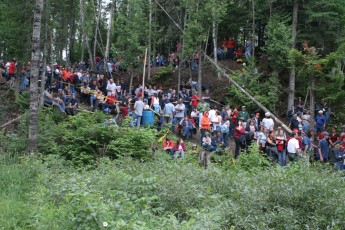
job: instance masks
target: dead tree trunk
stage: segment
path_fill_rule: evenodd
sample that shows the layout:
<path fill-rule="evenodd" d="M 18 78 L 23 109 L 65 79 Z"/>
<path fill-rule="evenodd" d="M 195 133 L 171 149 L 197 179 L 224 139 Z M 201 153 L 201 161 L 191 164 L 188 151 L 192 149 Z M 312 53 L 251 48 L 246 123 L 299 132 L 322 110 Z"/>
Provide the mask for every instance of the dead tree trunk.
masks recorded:
<path fill-rule="evenodd" d="M 29 133 L 28 154 L 33 155 L 37 150 L 38 125 L 38 79 L 39 73 L 40 51 L 40 42 L 41 24 L 42 12 L 44 0 L 36 0 L 36 5 L 34 13 L 34 22 L 33 27 L 32 46 L 31 66 L 30 99 L 30 103 L 29 126 Z"/>
<path fill-rule="evenodd" d="M 214 60 L 205 54 L 204 54 L 207 59 L 212 63 L 221 74 L 229 79 L 229 81 L 243 93 L 252 101 L 265 112 L 269 112 L 271 113 L 271 117 L 278 123 L 280 124 L 280 126 L 290 133 L 293 132 L 288 127 L 263 105 L 252 96 L 244 89 L 234 80 L 226 73 L 224 69 L 218 66 L 214 61 Z"/>

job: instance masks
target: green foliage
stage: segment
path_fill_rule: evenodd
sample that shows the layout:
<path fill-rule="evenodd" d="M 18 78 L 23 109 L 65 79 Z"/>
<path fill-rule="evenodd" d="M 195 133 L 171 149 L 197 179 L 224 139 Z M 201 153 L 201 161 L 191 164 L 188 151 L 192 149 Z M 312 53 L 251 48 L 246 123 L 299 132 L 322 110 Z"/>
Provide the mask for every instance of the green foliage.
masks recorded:
<path fill-rule="evenodd" d="M 266 45 L 264 49 L 267 53 L 270 64 L 274 69 L 278 71 L 278 73 L 287 67 L 288 60 L 289 56 L 289 52 L 291 47 L 291 30 L 285 23 L 278 19 L 274 17 L 274 18 L 270 19 L 267 26 L 267 38 Z"/>
<path fill-rule="evenodd" d="M 16 102 L 16 104 L 19 108 L 22 113 L 28 110 L 29 108 L 30 98 L 30 94 L 27 92 L 22 92 L 24 93 L 20 93 L 16 94 L 15 104 Z"/>
<path fill-rule="evenodd" d="M 245 67 L 240 71 L 233 72 L 232 78 L 239 84 L 243 87 L 256 99 L 267 108 L 271 111 L 275 112 L 277 103 L 278 103 L 280 87 L 278 77 L 276 71 L 269 74 L 267 79 L 263 78 L 261 74 L 257 74 L 253 73 L 256 67 L 251 64 Z M 230 89 L 230 94 L 232 98 L 236 98 L 236 101 L 232 102 L 235 104 L 242 104 L 247 106 L 249 111 L 254 111 L 257 109 L 252 101 L 247 97 L 236 87 L 232 86 Z"/>
<path fill-rule="evenodd" d="M 112 161 L 106 158 L 101 159 L 95 168 L 90 170 L 76 169 L 67 161 L 54 155 L 38 157 L 23 158 L 20 163 L 3 164 L 0 169 L 0 188 L 3 192 L 0 198 L 0 203 L 3 207 L 0 212 L 0 225 L 5 228 L 58 229 L 100 229 L 106 225 L 111 229 L 255 229 L 302 229 L 306 227 L 312 229 L 341 229 L 344 224 L 345 206 L 340 200 L 344 199 L 345 187 L 339 186 L 345 182 L 341 174 L 332 172 L 327 166 L 311 166 L 301 161 L 286 167 L 271 167 L 253 146 L 248 154 L 241 155 L 237 161 L 226 169 L 213 164 L 206 170 L 195 161 L 174 161 L 164 153 L 159 153 L 155 160 L 142 163 L 126 157 Z"/>
<path fill-rule="evenodd" d="M 256 172 L 261 170 L 270 166 L 270 163 L 266 157 L 260 153 L 258 148 L 256 144 L 254 144 L 249 147 L 250 151 L 250 154 L 243 153 L 241 154 L 240 155 L 238 159 L 232 167 L 236 170 L 240 171 L 243 170 L 250 172 Z"/>

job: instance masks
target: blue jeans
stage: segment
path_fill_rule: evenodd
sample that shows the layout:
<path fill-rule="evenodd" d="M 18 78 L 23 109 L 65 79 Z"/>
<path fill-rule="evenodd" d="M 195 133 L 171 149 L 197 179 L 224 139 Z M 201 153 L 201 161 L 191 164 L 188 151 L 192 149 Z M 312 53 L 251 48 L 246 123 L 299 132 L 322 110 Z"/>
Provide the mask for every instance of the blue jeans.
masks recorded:
<path fill-rule="evenodd" d="M 186 139 L 190 139 L 191 137 L 191 131 L 192 131 L 191 127 L 183 127 L 183 133 L 186 138 Z"/>
<path fill-rule="evenodd" d="M 278 164 L 281 166 L 286 166 L 286 151 L 285 149 L 281 151 L 278 151 Z"/>
<path fill-rule="evenodd" d="M 203 149 L 211 151 L 211 152 L 216 151 L 217 147 L 216 149 L 216 146 L 211 145 L 207 144 L 202 144 Z"/>
<path fill-rule="evenodd" d="M 133 119 L 136 120 L 136 125 L 139 129 L 141 122 L 141 120 L 142 116 L 140 116 L 135 113 L 133 113 L 132 116 Z"/>
<path fill-rule="evenodd" d="M 173 119 L 172 130 L 174 133 L 175 129 L 176 124 L 177 124 L 184 118 L 182 117 L 174 117 Z"/>
<path fill-rule="evenodd" d="M 225 132 L 227 133 L 222 133 L 223 137 L 222 135 L 224 141 L 225 147 L 228 148 L 230 147 L 229 136 L 229 132 Z"/>
<path fill-rule="evenodd" d="M 184 150 L 178 150 L 180 151 L 175 151 L 174 154 L 174 159 L 176 160 L 178 157 L 180 153 L 182 159 L 183 157 L 184 159 L 184 153 L 185 155 Z"/>

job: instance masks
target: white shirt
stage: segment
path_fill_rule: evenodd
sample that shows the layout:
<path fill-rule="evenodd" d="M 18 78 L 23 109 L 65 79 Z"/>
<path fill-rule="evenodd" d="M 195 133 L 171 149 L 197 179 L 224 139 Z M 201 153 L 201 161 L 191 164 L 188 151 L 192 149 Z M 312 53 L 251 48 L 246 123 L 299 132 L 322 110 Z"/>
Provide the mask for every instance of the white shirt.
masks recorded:
<path fill-rule="evenodd" d="M 297 139 L 295 138 L 293 138 L 288 141 L 287 150 L 290 153 L 297 153 L 299 148 L 299 143 Z"/>
<path fill-rule="evenodd" d="M 184 114 L 185 106 L 182 102 L 182 104 L 177 104 L 175 107 L 175 113 L 176 111 L 175 117 L 180 118 L 184 117 Z M 181 110 L 183 111 L 180 111 Z"/>
<path fill-rule="evenodd" d="M 215 118 L 216 120 L 216 110 L 213 109 L 209 111 L 209 113 L 208 118 L 209 116 L 211 123 Z"/>
<path fill-rule="evenodd" d="M 107 85 L 106 91 L 107 89 L 107 94 L 108 96 L 111 95 L 112 92 L 115 92 L 116 88 L 116 84 L 114 83 L 110 84 L 109 82 Z"/>
<path fill-rule="evenodd" d="M 264 118 L 262 121 L 262 123 L 267 130 L 268 130 L 272 127 L 274 127 L 274 122 L 272 118 Z"/>

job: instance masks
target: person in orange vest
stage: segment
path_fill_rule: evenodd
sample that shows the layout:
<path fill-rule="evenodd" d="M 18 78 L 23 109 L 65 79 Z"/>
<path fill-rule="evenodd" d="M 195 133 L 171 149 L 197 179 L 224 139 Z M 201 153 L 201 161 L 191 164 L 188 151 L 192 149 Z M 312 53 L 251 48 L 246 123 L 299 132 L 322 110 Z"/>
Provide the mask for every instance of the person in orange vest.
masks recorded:
<path fill-rule="evenodd" d="M 209 113 L 207 109 L 206 111 L 204 111 L 201 121 L 199 121 L 201 125 L 200 128 L 201 136 L 200 141 L 202 144 L 202 141 L 205 136 L 205 132 L 210 131 L 211 129 L 211 122 L 209 117 Z"/>

